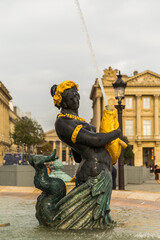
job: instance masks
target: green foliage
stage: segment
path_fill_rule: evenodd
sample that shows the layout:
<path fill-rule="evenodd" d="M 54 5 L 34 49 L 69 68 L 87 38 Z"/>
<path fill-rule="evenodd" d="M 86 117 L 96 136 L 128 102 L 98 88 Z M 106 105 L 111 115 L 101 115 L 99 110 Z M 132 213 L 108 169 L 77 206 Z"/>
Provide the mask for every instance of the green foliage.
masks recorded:
<path fill-rule="evenodd" d="M 124 135 L 122 140 L 129 146 L 123 150 L 124 162 L 126 164 L 130 164 L 132 159 L 134 158 L 134 154 L 130 144 L 129 143 L 128 138 L 125 136 Z"/>
<path fill-rule="evenodd" d="M 43 142 L 44 142 L 44 133 L 42 127 L 35 121 L 31 119 L 27 118 L 23 118 L 19 120 L 16 120 L 13 134 L 12 135 L 13 140 L 16 145 L 25 146 L 29 147 L 33 145 L 39 144 Z"/>
<path fill-rule="evenodd" d="M 44 144 L 37 146 L 37 154 L 50 155 L 52 153 L 53 149 L 51 145 L 50 146 L 49 142 L 45 142 Z"/>

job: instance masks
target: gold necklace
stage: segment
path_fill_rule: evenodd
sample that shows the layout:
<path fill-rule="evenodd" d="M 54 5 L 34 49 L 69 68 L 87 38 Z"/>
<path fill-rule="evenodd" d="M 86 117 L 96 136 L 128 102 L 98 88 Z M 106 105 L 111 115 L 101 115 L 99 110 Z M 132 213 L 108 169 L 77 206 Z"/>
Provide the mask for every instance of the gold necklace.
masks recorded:
<path fill-rule="evenodd" d="M 60 115 L 59 113 L 57 117 L 59 118 L 60 117 L 65 117 L 78 120 L 83 122 L 87 122 L 84 118 L 78 117 L 78 116 L 66 113 L 67 114 L 60 113 Z"/>

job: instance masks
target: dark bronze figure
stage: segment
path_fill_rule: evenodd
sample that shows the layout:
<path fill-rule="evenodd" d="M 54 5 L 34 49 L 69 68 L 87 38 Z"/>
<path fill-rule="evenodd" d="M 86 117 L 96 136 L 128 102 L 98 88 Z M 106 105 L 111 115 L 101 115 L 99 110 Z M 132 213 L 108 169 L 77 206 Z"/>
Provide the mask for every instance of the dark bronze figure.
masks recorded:
<path fill-rule="evenodd" d="M 36 216 L 41 226 L 42 225 L 48 226 L 52 226 L 54 225 L 53 221 L 53 217 L 55 216 L 57 212 L 55 208 L 55 206 L 66 194 L 66 188 L 65 184 L 61 179 L 57 178 L 52 178 L 48 176 L 47 167 L 46 169 L 45 162 L 50 162 L 55 160 L 56 159 L 56 151 L 55 149 L 51 155 L 47 157 L 38 155 L 34 156 L 31 156 L 29 161 L 31 166 L 35 168 L 35 172 L 34 183 L 35 187 L 41 190 L 43 190 L 42 191 L 41 195 L 37 198 L 36 209 Z"/>
<path fill-rule="evenodd" d="M 78 85 L 71 81 L 66 81 L 56 86 L 55 84 L 51 89 L 51 93 L 54 99 L 55 106 L 57 106 L 61 111 L 55 123 L 55 127 L 57 134 L 61 140 L 71 147 L 74 158 L 77 163 L 79 163 L 79 167 L 76 176 L 76 188 L 72 190 L 69 194 L 64 197 L 62 195 L 55 206 L 55 200 L 51 198 L 53 201 L 52 210 L 48 218 L 52 219 L 48 225 L 53 226 L 59 229 L 84 229 L 103 228 L 113 223 L 109 214 L 110 210 L 109 207 L 112 188 L 112 178 L 111 174 L 112 170 L 112 160 L 108 152 L 105 148 L 105 145 L 109 143 L 116 138 L 120 137 L 121 131 L 118 129 L 109 133 L 96 133 L 95 127 L 88 123 L 82 118 L 78 116 L 79 101 L 80 97 L 78 91 Z M 40 174 L 37 178 L 35 175 L 36 186 L 44 191 L 45 197 L 54 194 L 55 188 L 53 185 L 46 189 L 41 187 Z M 37 207 L 37 215 L 43 215 L 44 213 Z M 46 179 L 46 185 L 50 185 L 48 177 Z M 43 209 L 43 204 L 40 198 L 39 203 Z M 61 183 L 56 189 L 60 192 Z M 50 187 L 54 189 L 49 192 L 47 191 Z M 45 222 L 39 222 L 43 224 Z"/>

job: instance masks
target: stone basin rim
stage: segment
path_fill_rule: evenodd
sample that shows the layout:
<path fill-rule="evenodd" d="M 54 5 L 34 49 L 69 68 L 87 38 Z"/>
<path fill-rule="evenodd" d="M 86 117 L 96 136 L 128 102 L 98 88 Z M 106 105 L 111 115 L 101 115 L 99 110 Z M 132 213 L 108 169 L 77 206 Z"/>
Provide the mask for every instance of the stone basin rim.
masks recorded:
<path fill-rule="evenodd" d="M 158 202 L 160 203 L 160 192 L 141 191 L 137 191 L 121 190 L 113 190 L 112 193 L 112 198 L 127 199 L 132 199 L 149 201 Z M 3 193 L 29 193 L 33 194 L 35 193 L 40 194 L 41 192 L 40 190 L 34 187 L 20 186 L 0 186 L 0 194 Z M 75 185 L 72 183 L 66 183 L 67 186 L 71 187 Z"/>

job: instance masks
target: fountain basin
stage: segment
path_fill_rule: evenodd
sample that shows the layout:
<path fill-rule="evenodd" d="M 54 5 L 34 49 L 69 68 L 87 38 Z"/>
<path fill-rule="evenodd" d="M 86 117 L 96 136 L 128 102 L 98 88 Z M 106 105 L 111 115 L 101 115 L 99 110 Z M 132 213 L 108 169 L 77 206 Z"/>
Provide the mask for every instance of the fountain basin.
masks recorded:
<path fill-rule="evenodd" d="M 59 231 L 45 227 L 39 226 L 38 222 L 35 217 L 35 209 L 36 199 L 40 192 L 39 190 L 32 188 L 12 187 L 9 192 L 9 187 L 3 187 L 3 192 L 1 186 L 0 191 L 0 214 L 1 212 L 0 224 L 5 223 L 10 223 L 10 226 L 2 227 L 0 228 L 0 232 L 1 239 L 14 239 L 18 240 L 25 239 L 23 240 L 34 239 L 44 239 L 51 240 L 49 239 L 64 240 L 84 240 L 84 238 L 88 240 L 100 239 L 102 240 L 119 239 L 144 239 L 148 240 L 153 239 L 160 239 L 160 228 L 159 224 L 160 210 L 160 202 L 158 199 L 159 193 L 153 193 L 125 191 L 113 191 L 111 203 L 111 216 L 117 223 L 116 227 L 102 230 L 86 231 Z M 137 194 L 142 197 L 146 194 L 152 195 L 152 197 L 157 196 L 156 201 L 149 201 L 145 199 L 133 199 Z M 128 192 L 130 199 L 126 197 Z M 127 194 L 126 195 L 121 193 L 123 192 Z"/>

